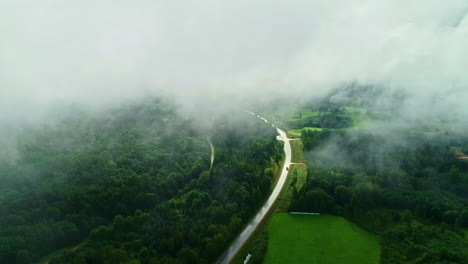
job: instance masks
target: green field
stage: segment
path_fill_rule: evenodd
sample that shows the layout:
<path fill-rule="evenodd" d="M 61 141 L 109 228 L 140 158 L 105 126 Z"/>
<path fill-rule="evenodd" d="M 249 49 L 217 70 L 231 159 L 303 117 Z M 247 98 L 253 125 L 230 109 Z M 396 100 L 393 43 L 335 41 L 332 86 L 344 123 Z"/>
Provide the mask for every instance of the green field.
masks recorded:
<path fill-rule="evenodd" d="M 288 133 L 288 137 L 293 138 L 299 138 L 301 137 L 301 133 L 302 129 L 306 128 L 314 131 L 321 131 L 322 129 L 323 128 L 311 127 L 303 127 L 305 128 L 298 129 L 293 130 L 289 130 L 287 133 Z"/>
<path fill-rule="evenodd" d="M 363 108 L 355 107 L 343 107 L 349 114 L 353 121 L 353 126 L 348 129 L 353 130 L 360 129 L 364 129 L 368 128 L 369 118 L 367 115 L 367 110 Z"/>
<path fill-rule="evenodd" d="M 268 229 L 270 239 L 264 263 L 268 264 L 279 263 L 305 263 L 318 264 L 327 263 L 342 264 L 346 263 L 372 264 L 379 263 L 380 248 L 374 236 L 371 234 L 357 227 L 348 221 L 342 218 L 329 215 L 291 215 L 287 213 L 280 213 L 273 216 L 269 224 Z"/>
<path fill-rule="evenodd" d="M 355 107 L 342 107 L 346 110 L 352 115 L 359 114 L 357 115 L 362 115 L 367 113 L 367 110 L 365 108 Z"/>
<path fill-rule="evenodd" d="M 304 162 L 304 158 L 303 156 L 304 154 L 303 149 L 303 145 L 301 141 L 302 140 L 291 140 L 290 142 L 292 153 L 292 157 L 291 159 L 293 163 L 302 163 Z"/>
<path fill-rule="evenodd" d="M 291 166 L 289 174 L 285 186 L 284 186 L 280 196 L 275 204 L 275 212 L 287 212 L 293 198 L 293 188 L 295 187 L 298 192 L 302 187 L 305 183 L 307 179 L 307 168 L 305 164 L 297 164 Z"/>
<path fill-rule="evenodd" d="M 302 118 L 306 118 L 319 115 L 320 113 L 321 112 L 312 111 L 308 109 L 304 109 L 302 108 L 286 115 L 284 119 L 287 121 L 291 121 L 300 119 Z"/>
<path fill-rule="evenodd" d="M 353 121 L 353 126 L 349 128 L 347 129 L 349 130 L 369 129 L 371 123 L 368 117 L 364 116 L 351 116 L 351 117 Z"/>

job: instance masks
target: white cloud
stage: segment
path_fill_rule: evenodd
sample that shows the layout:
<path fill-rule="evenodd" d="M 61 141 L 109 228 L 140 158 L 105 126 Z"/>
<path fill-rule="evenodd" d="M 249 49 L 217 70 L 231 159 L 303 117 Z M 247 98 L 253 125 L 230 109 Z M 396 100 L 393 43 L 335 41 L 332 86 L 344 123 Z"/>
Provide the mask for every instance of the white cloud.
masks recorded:
<path fill-rule="evenodd" d="M 54 102 L 85 101 L 96 103 L 122 98 L 140 96 L 147 92 L 169 90 L 180 95 L 181 100 L 190 101 L 201 94 L 210 98 L 231 101 L 235 98 L 269 94 L 318 93 L 343 82 L 358 81 L 405 89 L 423 104 L 427 102 L 420 98 L 430 98 L 439 93 L 452 106 L 462 105 L 468 97 L 468 75 L 464 72 L 468 67 L 468 22 L 465 16 L 468 6 L 466 1 L 450 0 L 446 1 L 430 0 L 400 1 L 367 0 L 343 1 L 246 1 L 151 1 L 147 0 L 117 1 L 6 0 L 0 3 L 0 107 L 1 116 L 40 109 Z"/>

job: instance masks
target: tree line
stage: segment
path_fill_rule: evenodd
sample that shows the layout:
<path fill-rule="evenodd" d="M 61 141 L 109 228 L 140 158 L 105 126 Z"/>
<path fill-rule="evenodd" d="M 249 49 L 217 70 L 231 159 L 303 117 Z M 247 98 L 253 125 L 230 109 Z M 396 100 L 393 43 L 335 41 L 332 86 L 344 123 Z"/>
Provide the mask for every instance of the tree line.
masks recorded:
<path fill-rule="evenodd" d="M 15 163 L 3 161 L 0 172 L 0 263 L 32 263 L 57 250 L 72 246 L 74 250 L 64 250 L 49 259 L 49 263 L 210 263 L 219 257 L 266 198 L 272 185 L 275 163 L 281 159 L 281 145 L 276 140 L 276 131 L 270 126 L 247 114 L 234 112 L 228 117 L 220 117 L 212 126 L 202 127 L 193 119 L 179 115 L 174 107 L 157 98 L 148 101 L 122 106 L 97 115 L 75 112 L 50 125 L 24 131 L 18 138 L 18 157 Z M 216 150 L 215 164 L 210 171 L 210 149 L 206 139 L 207 134 L 211 138 Z"/>
<path fill-rule="evenodd" d="M 465 149 L 468 142 L 467 135 L 452 133 L 429 136 L 414 135 L 410 130 L 380 131 L 336 131 L 332 130 L 314 131 L 304 129 L 302 133 L 302 141 L 307 152 L 308 179 L 302 190 L 294 190 L 290 211 L 299 211 L 327 213 L 344 217 L 377 235 L 382 247 L 382 263 L 465 263 L 468 258 L 468 244 L 464 231 L 468 226 L 468 161 L 457 158 L 452 147 L 456 146 Z"/>

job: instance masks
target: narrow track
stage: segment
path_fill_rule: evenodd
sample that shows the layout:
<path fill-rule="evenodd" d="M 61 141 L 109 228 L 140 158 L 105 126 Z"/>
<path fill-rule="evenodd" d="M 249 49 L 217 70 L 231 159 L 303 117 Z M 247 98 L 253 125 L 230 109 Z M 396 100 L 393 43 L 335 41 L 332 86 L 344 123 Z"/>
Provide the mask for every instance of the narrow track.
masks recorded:
<path fill-rule="evenodd" d="M 211 150 L 210 166 L 210 170 L 212 169 L 215 156 L 215 151 L 214 147 L 209 138 L 208 136 L 207 139 L 207 140 L 210 146 Z"/>

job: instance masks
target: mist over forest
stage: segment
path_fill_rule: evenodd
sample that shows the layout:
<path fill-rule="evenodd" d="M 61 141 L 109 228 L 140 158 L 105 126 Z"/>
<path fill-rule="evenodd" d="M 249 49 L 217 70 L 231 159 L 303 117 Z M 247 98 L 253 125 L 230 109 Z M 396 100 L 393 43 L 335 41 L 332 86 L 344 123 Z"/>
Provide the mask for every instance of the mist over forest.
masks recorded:
<path fill-rule="evenodd" d="M 0 2 L 0 263 L 134 263 L 217 263 L 268 198 L 283 170 L 288 178 L 278 201 L 257 233 L 244 246 L 233 263 L 241 262 L 241 257 L 252 254 L 251 263 L 269 263 L 275 238 L 268 229 L 269 217 L 294 212 L 317 212 L 348 221 L 371 237 L 378 263 L 464 263 L 468 257 L 468 107 L 468 3 L 463 0 L 421 0 L 409 1 L 353 0 L 307 1 L 299 0 L 217 1 L 101 0 L 64 1 L 6 0 Z M 287 162 L 287 155 L 276 133 L 282 130 L 291 140 L 292 161 Z"/>
<path fill-rule="evenodd" d="M 172 3 L 161 1 L 81 1 L 77 2 L 20 0 L 1 2 L 0 13 L 3 36 L 0 46 L 0 102 L 2 123 L 13 120 L 40 118 L 42 113 L 58 105 L 64 107 L 76 103 L 94 107 L 118 103 L 133 98 L 143 97 L 149 94 L 169 95 L 190 109 L 198 109 L 214 101 L 220 104 L 234 104 L 247 100 L 255 104 L 279 98 L 290 101 L 322 94 L 341 85 L 357 82 L 366 85 L 378 85 L 389 91 L 402 90 L 409 99 L 402 107 L 413 115 L 446 112 L 466 118 L 467 111 L 463 104 L 467 97 L 467 77 L 464 70 L 468 67 L 466 2 L 457 0 L 441 1 L 329 1 L 325 2 L 295 1 L 242 1 L 228 2 L 206 1 L 202 3 L 191 1 Z"/>

